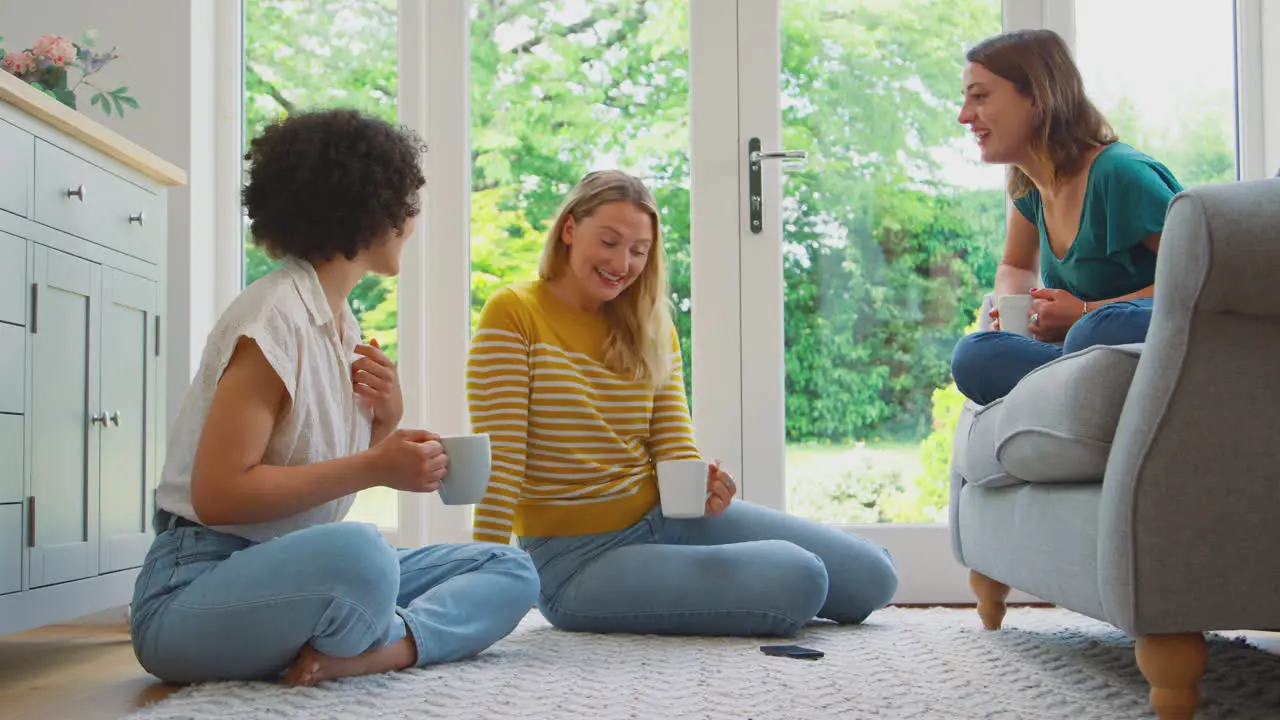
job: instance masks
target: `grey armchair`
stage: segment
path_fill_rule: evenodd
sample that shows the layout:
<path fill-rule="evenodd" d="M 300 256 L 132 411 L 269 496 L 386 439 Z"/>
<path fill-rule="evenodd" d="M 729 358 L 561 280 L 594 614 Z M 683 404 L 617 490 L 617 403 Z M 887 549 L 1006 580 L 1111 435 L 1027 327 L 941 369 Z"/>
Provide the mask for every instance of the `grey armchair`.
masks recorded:
<path fill-rule="evenodd" d="M 1151 686 L 1151 705 L 1161 719 L 1193 717 L 1206 660 L 1205 630 L 1280 628 L 1280 288 L 1280 178 L 1192 188 L 1178 195 L 1170 205 L 1157 263 L 1154 315 L 1145 344 L 1093 348 L 1056 360 L 1025 377 L 1006 398 L 983 407 L 967 405 L 957 430 L 952 460 L 951 535 L 955 558 L 969 569 L 981 619 L 987 629 L 1000 628 L 1010 587 L 1115 626 L 1136 639 L 1136 663 Z"/>

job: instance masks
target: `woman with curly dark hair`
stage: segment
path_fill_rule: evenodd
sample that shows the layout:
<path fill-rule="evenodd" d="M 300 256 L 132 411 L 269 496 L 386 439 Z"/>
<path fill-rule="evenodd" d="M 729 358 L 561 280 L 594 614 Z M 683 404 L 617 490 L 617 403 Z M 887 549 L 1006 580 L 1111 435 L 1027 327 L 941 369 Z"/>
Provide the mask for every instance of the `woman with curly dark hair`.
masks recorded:
<path fill-rule="evenodd" d="M 404 409 L 396 367 L 375 344 L 365 344 L 346 298 L 365 274 L 395 275 L 419 210 L 416 195 L 425 182 L 419 166 L 421 145 L 413 134 L 348 109 L 298 115 L 266 129 L 245 157 L 252 164 L 243 197 L 256 241 L 284 265 L 246 288 L 216 323 L 171 435 L 157 496 L 156 537 L 136 583 L 131 618 L 134 651 L 145 669 L 168 682 L 282 678 L 293 685 L 444 662 L 475 655 L 512 631 L 536 600 L 538 579 L 529 557 L 516 549 L 492 544 L 459 544 L 398 551 L 372 525 L 342 522 L 358 491 L 378 485 L 415 493 L 437 490 L 449 461 L 436 434 L 398 427 Z"/>

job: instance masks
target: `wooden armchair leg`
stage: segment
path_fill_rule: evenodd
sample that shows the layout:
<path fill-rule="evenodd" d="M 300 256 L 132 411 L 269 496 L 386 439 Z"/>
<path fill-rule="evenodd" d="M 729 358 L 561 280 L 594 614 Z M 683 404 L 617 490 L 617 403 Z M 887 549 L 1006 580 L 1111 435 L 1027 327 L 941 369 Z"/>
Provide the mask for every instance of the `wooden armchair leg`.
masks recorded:
<path fill-rule="evenodd" d="M 1181 633 L 1142 636 L 1136 640 L 1136 658 L 1139 668 L 1151 686 L 1150 703 L 1159 720 L 1190 720 L 1195 714 L 1198 704 L 1198 684 L 1205 670 L 1207 653 L 1205 638 L 1202 633 Z"/>
<path fill-rule="evenodd" d="M 1006 599 L 1010 591 L 1009 586 L 987 577 L 971 569 L 970 576 L 970 585 L 977 598 L 977 610 L 985 628 L 989 630 L 998 630 L 1001 626 L 1006 613 Z"/>

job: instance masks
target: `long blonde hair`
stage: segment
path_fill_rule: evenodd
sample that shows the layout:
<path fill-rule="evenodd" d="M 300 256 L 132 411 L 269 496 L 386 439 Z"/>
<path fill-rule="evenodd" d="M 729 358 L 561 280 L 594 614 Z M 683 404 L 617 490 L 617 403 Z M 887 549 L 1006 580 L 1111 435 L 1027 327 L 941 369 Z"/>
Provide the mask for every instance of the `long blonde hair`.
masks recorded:
<path fill-rule="evenodd" d="M 653 241 L 646 264 L 638 278 L 615 299 L 605 304 L 603 311 L 610 328 L 605 347 L 605 365 L 618 374 L 648 382 L 654 388 L 666 383 L 671 370 L 671 342 L 672 324 L 667 274 L 657 205 L 651 193 L 641 180 L 618 170 L 605 170 L 588 173 L 568 195 L 547 235 L 539 266 L 539 277 L 546 282 L 560 278 L 568 265 L 570 248 L 563 241 L 564 227 L 571 216 L 577 224 L 602 206 L 616 201 L 629 203 L 648 213 L 652 223 Z"/>

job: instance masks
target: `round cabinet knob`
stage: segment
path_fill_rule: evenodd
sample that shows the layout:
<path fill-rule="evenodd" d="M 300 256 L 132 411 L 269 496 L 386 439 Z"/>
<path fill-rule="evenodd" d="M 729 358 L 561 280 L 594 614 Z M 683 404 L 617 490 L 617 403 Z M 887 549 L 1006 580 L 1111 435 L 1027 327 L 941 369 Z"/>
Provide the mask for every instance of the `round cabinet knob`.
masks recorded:
<path fill-rule="evenodd" d="M 85 198 L 85 186 L 82 184 L 75 188 L 70 188 L 65 191 L 68 198 L 74 197 L 78 198 L 82 203 Z"/>
<path fill-rule="evenodd" d="M 107 415 L 105 412 L 101 412 L 94 415 L 90 418 L 92 424 L 100 424 L 105 426 L 107 422 Z"/>
<path fill-rule="evenodd" d="M 129 223 L 136 223 L 141 226 L 145 225 L 144 224 L 145 218 L 145 211 L 140 211 L 135 215 L 129 215 Z"/>
<path fill-rule="evenodd" d="M 114 426 L 119 426 L 121 422 L 121 413 L 118 411 L 112 411 L 109 416 L 110 423 Z"/>

